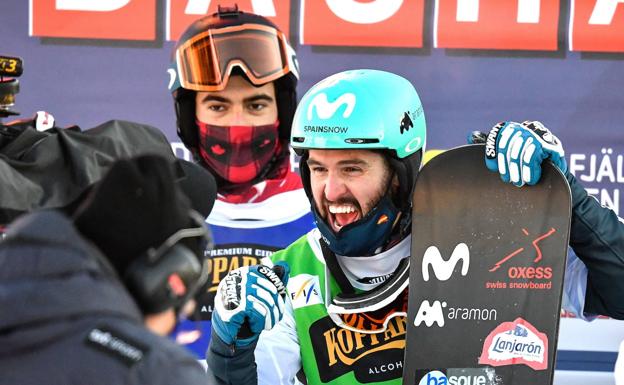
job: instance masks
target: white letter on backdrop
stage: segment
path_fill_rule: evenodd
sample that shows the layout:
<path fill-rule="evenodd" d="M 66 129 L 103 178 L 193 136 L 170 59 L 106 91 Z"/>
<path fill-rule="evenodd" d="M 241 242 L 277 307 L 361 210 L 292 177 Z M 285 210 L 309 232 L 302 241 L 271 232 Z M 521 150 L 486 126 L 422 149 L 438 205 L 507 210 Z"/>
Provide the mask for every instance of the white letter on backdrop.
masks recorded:
<path fill-rule="evenodd" d="M 403 0 L 376 0 L 371 2 L 363 3 L 352 0 L 325 0 L 331 11 L 340 18 L 346 21 L 357 24 L 372 24 L 381 22 L 393 16 L 399 10 L 403 3 Z"/>
<path fill-rule="evenodd" d="M 609 25 L 611 24 L 617 7 L 619 3 L 624 3 L 624 0 L 597 0 L 597 1 L 589 21 L 589 24 L 598 25 Z"/>
<path fill-rule="evenodd" d="M 56 0 L 56 9 L 59 10 L 84 11 L 91 11 L 108 12 L 117 10 L 127 5 L 131 0 L 101 0 L 95 1 L 73 0 Z"/>
<path fill-rule="evenodd" d="M 276 12 L 274 4 L 272 0 L 252 0 L 251 3 L 252 3 L 253 13 L 264 16 L 274 17 L 276 16 Z M 185 14 L 194 15 L 204 15 L 208 13 L 209 5 L 210 7 L 211 0 L 188 0 L 187 5 L 185 9 Z"/>

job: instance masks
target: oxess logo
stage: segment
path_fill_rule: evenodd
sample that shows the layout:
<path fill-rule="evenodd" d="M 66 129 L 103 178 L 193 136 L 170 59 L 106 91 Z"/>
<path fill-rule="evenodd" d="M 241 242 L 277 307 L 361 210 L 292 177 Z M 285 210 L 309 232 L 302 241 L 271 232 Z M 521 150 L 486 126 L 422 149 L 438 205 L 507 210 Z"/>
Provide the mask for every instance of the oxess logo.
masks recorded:
<path fill-rule="evenodd" d="M 501 280 L 486 282 L 486 288 L 495 289 L 518 289 L 541 290 L 550 290 L 552 287 L 552 282 L 553 270 L 552 266 L 533 266 L 532 264 L 540 263 L 543 259 L 543 254 L 539 244 L 556 233 L 556 229 L 550 228 L 548 231 L 528 239 L 532 247 L 520 247 L 506 255 L 487 270 L 492 273 L 499 271 L 506 271 L 506 278 Z M 528 230 L 523 228 L 522 231 L 526 237 L 530 237 Z M 527 254 L 530 254 L 530 260 L 526 258 Z M 511 265 L 512 258 L 515 263 Z M 534 254 L 529 251 L 534 249 Z M 524 255 L 524 262 L 521 261 Z"/>
<path fill-rule="evenodd" d="M 327 96 L 323 91 L 314 97 L 308 106 L 307 113 L 307 120 L 313 120 L 313 110 L 315 110 L 317 118 L 324 120 L 332 118 L 340 107 L 345 106 L 342 115 L 345 119 L 350 117 L 356 104 L 356 96 L 352 93 L 347 93 L 340 95 L 334 102 L 329 102 Z"/>
<path fill-rule="evenodd" d="M 496 366 L 523 364 L 530 367 L 535 370 L 545 370 L 548 366 L 548 338 L 545 334 L 540 332 L 532 325 L 527 321 L 521 318 L 518 318 L 512 322 L 507 322 L 503 323 L 494 329 L 488 336 L 485 341 L 481 355 L 478 363 Z"/>
<path fill-rule="evenodd" d="M 289 278 L 288 283 L 288 292 L 291 298 L 294 309 L 323 303 L 319 291 L 319 280 L 318 276 L 306 274 L 300 274 Z"/>

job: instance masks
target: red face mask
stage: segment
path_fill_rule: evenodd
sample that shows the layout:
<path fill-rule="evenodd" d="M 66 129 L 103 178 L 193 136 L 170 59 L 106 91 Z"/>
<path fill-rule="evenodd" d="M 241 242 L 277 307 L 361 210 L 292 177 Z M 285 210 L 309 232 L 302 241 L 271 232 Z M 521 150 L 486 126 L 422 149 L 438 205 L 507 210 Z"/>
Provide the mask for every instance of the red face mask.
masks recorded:
<path fill-rule="evenodd" d="M 279 149 L 278 131 L 279 121 L 269 125 L 257 126 L 217 126 L 198 121 L 200 142 L 199 151 L 203 159 L 219 176 L 232 183 L 245 183 L 254 179 L 270 161 Z"/>

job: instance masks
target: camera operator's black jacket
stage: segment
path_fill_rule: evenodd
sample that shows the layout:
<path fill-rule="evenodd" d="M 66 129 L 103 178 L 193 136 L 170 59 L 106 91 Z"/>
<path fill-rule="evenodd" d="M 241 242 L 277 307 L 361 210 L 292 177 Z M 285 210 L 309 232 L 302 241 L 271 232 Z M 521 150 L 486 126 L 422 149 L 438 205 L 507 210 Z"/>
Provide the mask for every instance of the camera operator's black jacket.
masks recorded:
<path fill-rule="evenodd" d="M 153 385 L 190 384 L 207 385 L 208 381 L 204 370 L 194 357 L 172 341 L 149 332 L 143 325 L 142 317 L 137 306 L 99 250 L 83 239 L 68 218 L 55 210 L 43 210 L 17 219 L 7 230 L 7 236 L 0 244 L 0 385 L 130 384 Z"/>

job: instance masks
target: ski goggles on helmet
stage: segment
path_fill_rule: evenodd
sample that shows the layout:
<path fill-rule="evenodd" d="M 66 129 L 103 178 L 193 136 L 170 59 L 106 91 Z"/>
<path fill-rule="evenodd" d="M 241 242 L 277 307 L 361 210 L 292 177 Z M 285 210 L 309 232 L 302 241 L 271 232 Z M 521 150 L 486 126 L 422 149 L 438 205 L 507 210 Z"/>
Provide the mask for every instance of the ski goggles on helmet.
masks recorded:
<path fill-rule="evenodd" d="M 266 84 L 296 70 L 291 60 L 294 54 L 288 43 L 284 34 L 272 27 L 256 24 L 245 24 L 234 26 L 208 30 L 193 37 L 179 46 L 175 53 L 175 58 L 180 85 L 184 88 L 196 91 L 219 91 L 225 88 L 232 70 L 236 67 L 241 68 L 252 83 L 256 85 Z"/>
<path fill-rule="evenodd" d="M 325 294 L 325 303 L 329 316 L 337 326 L 355 332 L 367 334 L 375 334 L 385 332 L 390 321 L 396 317 L 407 317 L 409 258 L 405 258 L 400 263 L 392 277 L 377 288 L 364 294 L 352 295 L 338 295 L 332 298 L 329 286 L 329 272 L 326 267 Z"/>

